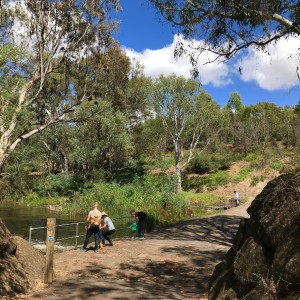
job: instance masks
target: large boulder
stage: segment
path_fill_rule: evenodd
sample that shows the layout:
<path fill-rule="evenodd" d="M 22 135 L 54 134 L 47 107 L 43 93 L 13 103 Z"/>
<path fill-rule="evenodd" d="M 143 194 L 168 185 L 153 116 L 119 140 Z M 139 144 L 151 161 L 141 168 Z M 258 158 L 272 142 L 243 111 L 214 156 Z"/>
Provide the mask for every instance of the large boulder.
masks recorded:
<path fill-rule="evenodd" d="M 34 287 L 37 281 L 42 279 L 45 262 L 44 256 L 36 249 L 31 246 L 27 241 L 19 237 L 13 237 L 0 218 L 0 296 L 13 296 L 20 293 L 26 293 L 28 289 Z"/>
<path fill-rule="evenodd" d="M 210 281 L 209 299 L 213 300 L 218 299 L 242 299 L 247 300 L 266 299 L 300 299 L 300 177 L 300 171 L 294 173 L 280 176 L 269 182 L 260 194 L 254 200 L 248 210 L 251 219 L 242 220 L 232 246 L 228 252 L 225 260 L 216 266 Z"/>

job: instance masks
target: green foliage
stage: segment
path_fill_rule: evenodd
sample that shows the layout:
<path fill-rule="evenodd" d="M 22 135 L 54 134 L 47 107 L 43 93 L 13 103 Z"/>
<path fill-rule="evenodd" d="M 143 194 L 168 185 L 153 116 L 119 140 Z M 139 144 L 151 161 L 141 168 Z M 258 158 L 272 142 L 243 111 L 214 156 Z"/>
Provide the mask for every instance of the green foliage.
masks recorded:
<path fill-rule="evenodd" d="M 263 154 L 265 155 L 253 153 L 248 154 L 245 160 L 249 162 L 250 163 L 250 167 L 258 170 L 263 168 L 267 166 L 271 168 L 280 172 L 283 170 L 284 165 L 281 160 L 282 155 L 280 152 L 278 153 L 274 150 L 271 151 L 270 149 Z"/>
<path fill-rule="evenodd" d="M 260 176 L 255 176 L 251 178 L 251 181 L 250 186 L 256 186 L 259 182 L 263 182 L 265 178 L 264 177 L 263 175 L 258 175 Z"/>
<path fill-rule="evenodd" d="M 214 172 L 218 170 L 224 170 L 228 169 L 234 160 L 234 156 L 232 154 L 226 153 L 222 154 L 218 153 L 211 155 L 204 153 L 192 159 L 189 163 L 187 167 L 187 171 L 190 172 L 201 174 L 209 172 Z"/>
<path fill-rule="evenodd" d="M 116 216 L 127 215 L 132 208 L 145 211 L 151 216 L 152 220 L 151 222 L 156 225 L 158 224 L 172 222 L 180 218 L 184 217 L 184 211 L 186 207 L 186 200 L 180 195 L 173 193 L 175 183 L 166 176 L 152 176 L 147 176 L 137 177 L 130 183 L 123 184 L 115 183 L 108 183 L 100 182 L 95 184 L 92 188 L 83 190 L 82 194 L 78 193 L 73 196 L 71 202 L 66 205 L 65 209 L 71 213 L 78 212 L 82 212 L 83 213 L 90 210 L 93 202 L 98 201 L 100 204 L 100 209 L 108 212 L 112 217 Z M 170 216 L 166 219 L 166 215 Z"/>
<path fill-rule="evenodd" d="M 203 189 L 204 184 L 204 180 L 203 177 L 195 176 L 190 177 L 188 178 L 186 173 L 183 173 L 182 180 L 182 187 L 184 191 L 188 191 L 193 190 L 197 193 L 201 192 Z"/>
<path fill-rule="evenodd" d="M 81 178 L 76 176 L 73 176 L 67 173 L 60 173 L 58 174 L 50 174 L 46 176 L 41 177 L 36 185 L 34 186 L 33 191 L 34 192 L 41 197 L 67 196 L 71 195 L 75 192 L 80 190 L 83 186 L 83 182 Z"/>
<path fill-rule="evenodd" d="M 252 169 L 249 167 L 244 167 L 239 171 L 238 175 L 234 176 L 231 180 L 232 182 L 236 184 L 242 181 L 248 177 L 250 176 Z"/>
<path fill-rule="evenodd" d="M 175 56 L 183 56 L 188 55 L 194 68 L 193 75 L 198 77 L 199 73 L 197 67 L 199 58 L 201 53 L 206 52 L 209 44 L 209 49 L 218 57 L 222 60 L 228 60 L 252 44 L 256 44 L 256 48 L 265 51 L 267 45 L 274 42 L 274 36 L 278 36 L 287 38 L 294 35 L 299 36 L 298 28 L 290 28 L 292 24 L 296 24 L 298 20 L 298 7 L 295 5 L 287 5 L 295 2 L 276 1 L 275 0 L 267 1 L 213 1 L 209 0 L 191 1 L 149 0 L 161 15 L 163 20 L 168 22 L 172 26 L 176 26 L 179 33 L 191 42 L 189 43 L 178 42 L 174 52 Z M 203 45 L 198 45 L 195 50 L 193 40 L 204 40 Z M 269 17 L 275 14 L 279 19 L 271 18 Z M 241 75 L 243 70 L 239 68 Z M 262 43 L 257 43 L 257 41 L 262 41 Z"/>
<path fill-rule="evenodd" d="M 283 170 L 284 166 L 284 163 L 283 165 L 282 161 L 279 160 L 275 158 L 270 162 L 269 166 L 275 170 L 276 170 L 280 172 Z"/>
<path fill-rule="evenodd" d="M 217 173 L 211 174 L 204 179 L 204 183 L 210 191 L 211 191 L 217 188 L 218 186 L 225 185 L 230 182 L 230 177 L 227 171 L 219 171 Z"/>
<path fill-rule="evenodd" d="M 183 192 L 183 194 L 187 201 L 191 204 L 198 204 L 199 202 L 203 204 L 204 206 L 207 205 L 212 205 L 224 198 L 224 196 L 222 196 L 210 193 L 201 193 L 187 192 Z"/>
<path fill-rule="evenodd" d="M 195 190 L 196 192 L 200 192 L 202 191 L 204 186 L 206 186 L 207 187 L 209 191 L 213 191 L 215 189 L 219 186 L 225 185 L 229 183 L 231 179 L 227 171 L 217 171 L 216 173 L 212 174 L 210 174 L 204 177 L 194 176 L 188 179 L 185 175 L 182 185 L 185 191 L 191 190 Z"/>
<path fill-rule="evenodd" d="M 92 170 L 89 174 L 89 176 L 92 182 L 106 181 L 105 180 L 105 170 L 103 169 L 96 169 Z"/>
<path fill-rule="evenodd" d="M 22 203 L 27 205 L 34 206 L 55 205 L 53 204 L 58 205 L 56 204 L 62 205 L 68 201 L 68 198 L 66 197 L 57 196 L 51 197 L 42 197 L 38 194 L 35 192 L 31 192 L 33 193 L 30 193 L 23 198 L 21 200 Z"/>

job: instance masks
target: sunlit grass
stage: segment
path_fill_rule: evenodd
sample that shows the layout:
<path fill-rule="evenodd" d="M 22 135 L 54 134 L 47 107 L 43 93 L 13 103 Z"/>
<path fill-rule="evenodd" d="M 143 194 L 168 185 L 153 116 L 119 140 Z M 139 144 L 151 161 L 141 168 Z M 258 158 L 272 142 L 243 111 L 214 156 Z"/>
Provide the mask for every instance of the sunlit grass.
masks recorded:
<path fill-rule="evenodd" d="M 183 192 L 183 194 L 187 201 L 191 204 L 199 203 L 201 202 L 204 206 L 209 205 L 213 205 L 222 201 L 226 201 L 231 198 L 230 196 L 216 195 L 217 194 L 207 193 L 199 193 L 187 192 Z"/>

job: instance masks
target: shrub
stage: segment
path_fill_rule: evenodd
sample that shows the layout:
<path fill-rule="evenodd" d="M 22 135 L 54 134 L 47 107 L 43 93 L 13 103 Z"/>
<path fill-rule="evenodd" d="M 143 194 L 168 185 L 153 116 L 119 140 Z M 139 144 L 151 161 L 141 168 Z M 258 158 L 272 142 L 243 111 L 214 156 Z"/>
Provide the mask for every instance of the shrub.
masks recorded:
<path fill-rule="evenodd" d="M 224 171 L 219 171 L 214 174 L 212 174 L 208 176 L 204 179 L 204 183 L 210 191 L 214 190 L 215 189 L 219 186 L 221 185 L 225 185 L 230 182 L 230 178 L 228 172 Z"/>
<path fill-rule="evenodd" d="M 265 176 L 262 175 L 258 176 L 254 176 L 251 180 L 250 186 L 256 186 L 259 182 L 263 182 L 265 178 L 263 177 Z"/>
<path fill-rule="evenodd" d="M 187 206 L 185 199 L 180 195 L 175 195 L 174 190 L 175 182 L 166 176 L 157 176 L 147 175 L 149 176 L 136 177 L 131 183 L 123 184 L 114 182 L 110 183 L 99 182 L 89 189 L 85 189 L 82 193 L 78 193 L 73 196 L 71 202 L 66 206 L 66 210 L 70 212 L 85 212 L 90 210 L 93 202 L 97 201 L 100 205 L 100 209 L 108 212 L 111 217 L 120 216 L 129 214 L 130 209 L 142 210 L 147 212 L 151 219 L 151 224 L 155 224 L 170 223 L 183 217 L 185 209 Z"/>
<path fill-rule="evenodd" d="M 196 157 L 190 161 L 187 167 L 187 171 L 192 172 L 199 174 L 201 174 L 209 172 L 215 172 L 219 170 L 224 170 L 228 169 L 234 160 L 234 156 L 231 154 L 224 154 L 216 153 L 218 154 L 211 155 L 207 154 L 203 154 L 197 157 Z"/>
<path fill-rule="evenodd" d="M 67 196 L 71 195 L 75 192 L 81 190 L 83 184 L 83 179 L 77 176 L 73 176 L 67 173 L 60 173 L 58 174 L 51 174 L 44 176 L 39 179 L 37 184 L 34 186 L 33 191 L 42 197 L 63 196 Z"/>
<path fill-rule="evenodd" d="M 271 161 L 270 166 L 273 169 L 279 171 L 277 172 L 281 172 L 283 170 L 284 166 L 284 164 L 279 160 L 275 159 Z"/>
<path fill-rule="evenodd" d="M 203 189 L 204 182 L 203 178 L 198 176 L 194 176 L 189 178 L 187 176 L 183 176 L 182 181 L 182 186 L 183 190 L 187 191 L 194 190 L 197 192 L 197 193 L 202 191 Z"/>

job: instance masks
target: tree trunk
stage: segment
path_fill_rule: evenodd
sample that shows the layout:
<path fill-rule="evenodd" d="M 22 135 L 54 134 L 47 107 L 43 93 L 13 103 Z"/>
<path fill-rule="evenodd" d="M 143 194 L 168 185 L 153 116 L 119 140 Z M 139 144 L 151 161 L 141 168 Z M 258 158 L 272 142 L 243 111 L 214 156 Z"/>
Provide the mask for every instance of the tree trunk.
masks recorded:
<path fill-rule="evenodd" d="M 176 164 L 176 175 L 177 179 L 176 188 L 176 193 L 179 194 L 182 192 L 181 179 L 181 170 L 178 164 Z"/>
<path fill-rule="evenodd" d="M 6 153 L 4 153 L 0 151 L 0 174 L 2 171 L 2 169 L 5 162 L 8 158 L 8 154 Z"/>
<path fill-rule="evenodd" d="M 181 169 L 179 164 L 180 158 L 180 150 L 179 143 L 178 140 L 175 144 L 175 161 L 176 175 L 177 179 L 176 188 L 176 193 L 179 194 L 182 192 L 181 181 Z"/>

